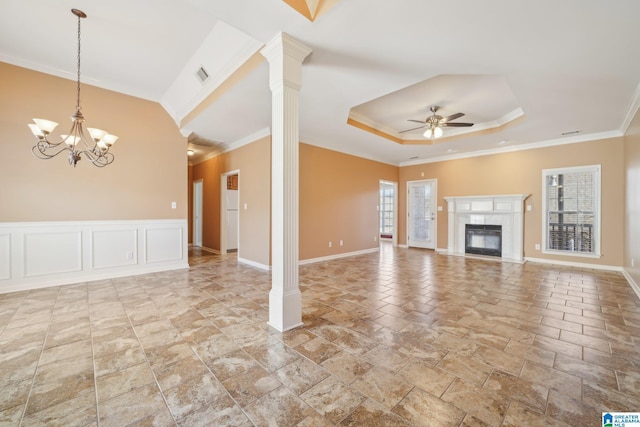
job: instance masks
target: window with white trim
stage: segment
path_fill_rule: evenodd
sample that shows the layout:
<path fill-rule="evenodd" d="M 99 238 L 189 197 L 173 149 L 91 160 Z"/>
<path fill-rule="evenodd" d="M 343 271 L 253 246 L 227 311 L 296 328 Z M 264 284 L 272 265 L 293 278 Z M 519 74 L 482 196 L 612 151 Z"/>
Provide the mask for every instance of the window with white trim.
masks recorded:
<path fill-rule="evenodd" d="M 600 165 L 543 170 L 543 252 L 582 256 L 600 257 Z"/>

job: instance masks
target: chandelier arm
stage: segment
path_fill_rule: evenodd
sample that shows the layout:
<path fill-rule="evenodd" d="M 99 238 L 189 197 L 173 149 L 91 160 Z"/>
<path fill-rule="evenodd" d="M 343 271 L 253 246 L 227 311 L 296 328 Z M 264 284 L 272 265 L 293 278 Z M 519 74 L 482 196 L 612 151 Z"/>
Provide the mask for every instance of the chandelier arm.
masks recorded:
<path fill-rule="evenodd" d="M 47 140 L 42 139 L 37 142 L 32 148 L 32 153 L 35 157 L 39 159 L 46 160 L 50 159 L 56 156 L 65 151 L 72 151 L 67 147 L 63 147 L 59 149 L 59 150 L 52 154 L 47 152 L 47 150 L 60 146 L 63 143 L 53 144 L 49 144 Z"/>
<path fill-rule="evenodd" d="M 114 155 L 107 150 L 103 151 L 99 151 L 97 154 L 94 149 L 93 151 L 81 151 L 91 163 L 98 167 L 102 167 L 106 166 L 110 164 L 114 161 Z M 96 148 L 96 150 L 100 150 L 100 148 Z"/>

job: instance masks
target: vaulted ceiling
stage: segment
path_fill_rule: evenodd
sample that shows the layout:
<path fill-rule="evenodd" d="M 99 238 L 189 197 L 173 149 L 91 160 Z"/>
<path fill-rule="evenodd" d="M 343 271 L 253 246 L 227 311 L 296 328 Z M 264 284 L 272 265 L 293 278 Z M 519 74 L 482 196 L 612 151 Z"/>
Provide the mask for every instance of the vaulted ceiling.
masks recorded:
<path fill-rule="evenodd" d="M 271 108 L 267 63 L 258 51 L 282 31 L 310 47 L 314 52 L 305 60 L 300 101 L 300 138 L 304 142 L 393 164 L 404 164 L 622 135 L 639 106 L 640 48 L 640 4 L 637 0 L 489 1 L 373 0 L 114 0 L 97 2 L 93 0 L 0 0 L 0 61 L 68 78 L 75 79 L 76 19 L 69 9 L 80 8 L 89 16 L 82 23 L 82 82 L 161 103 L 191 142 L 205 141 L 207 145 L 228 149 L 269 133 Z M 466 113 L 459 121 L 475 123 L 471 128 L 447 128 L 443 137 L 432 141 L 418 132 L 400 132 L 415 126 L 407 120 L 425 120 L 434 104 L 441 107 L 440 114 Z M 209 77 L 203 82 L 197 75 L 202 68 Z"/>

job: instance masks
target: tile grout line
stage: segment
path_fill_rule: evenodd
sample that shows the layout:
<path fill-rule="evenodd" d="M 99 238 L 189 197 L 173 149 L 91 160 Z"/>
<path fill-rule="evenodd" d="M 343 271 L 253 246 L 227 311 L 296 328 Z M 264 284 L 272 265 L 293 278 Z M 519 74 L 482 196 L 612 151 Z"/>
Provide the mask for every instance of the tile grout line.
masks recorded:
<path fill-rule="evenodd" d="M 154 379 L 154 382 L 173 421 L 176 427 L 178 424 L 176 418 L 171 409 L 168 403 L 165 395 L 161 388 L 156 375 L 150 364 L 147 356 L 147 352 L 144 347 L 128 312 L 125 308 L 121 295 L 114 283 L 114 287 L 116 294 L 133 332 L 144 356 L 146 365 Z M 154 305 L 156 309 L 159 309 L 153 298 L 151 298 L 143 285 L 138 284 L 140 288 L 145 294 L 148 300 L 150 300 Z M 140 421 L 139 419 L 132 422 Z M 164 312 L 160 312 L 164 315 Z"/>
<path fill-rule="evenodd" d="M 25 401 L 23 412 L 20 418 L 20 422 L 18 427 L 21 427 L 23 423 L 31 396 L 35 384 L 35 380 L 39 370 L 42 357 L 51 326 L 53 317 L 53 310 L 61 292 L 61 286 L 58 287 L 58 292 L 56 296 L 56 302 L 53 304 L 47 327 L 47 332 L 46 332 L 43 340 L 39 358 L 30 385 L 29 392 Z M 31 294 L 31 290 L 28 295 Z"/>

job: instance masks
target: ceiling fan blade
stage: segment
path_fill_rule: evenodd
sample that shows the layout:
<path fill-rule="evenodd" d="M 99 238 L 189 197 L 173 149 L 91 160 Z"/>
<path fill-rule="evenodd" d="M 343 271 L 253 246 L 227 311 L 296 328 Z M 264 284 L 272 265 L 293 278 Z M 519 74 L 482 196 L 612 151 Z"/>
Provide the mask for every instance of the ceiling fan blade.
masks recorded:
<path fill-rule="evenodd" d="M 442 122 L 448 122 L 459 118 L 465 115 L 464 113 L 456 113 L 442 119 Z"/>
<path fill-rule="evenodd" d="M 404 133 L 413 131 L 427 127 L 425 126 L 427 125 L 422 125 L 424 126 L 421 126 L 414 128 L 401 131 L 398 133 Z"/>
<path fill-rule="evenodd" d="M 468 123 L 455 122 L 451 123 L 441 123 L 440 126 L 443 127 L 469 127 L 473 126 L 473 123 Z"/>
<path fill-rule="evenodd" d="M 418 123 L 420 123 L 424 124 L 426 122 L 423 120 L 418 120 L 408 119 L 407 121 Z"/>

